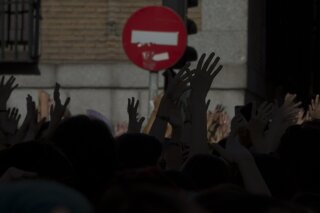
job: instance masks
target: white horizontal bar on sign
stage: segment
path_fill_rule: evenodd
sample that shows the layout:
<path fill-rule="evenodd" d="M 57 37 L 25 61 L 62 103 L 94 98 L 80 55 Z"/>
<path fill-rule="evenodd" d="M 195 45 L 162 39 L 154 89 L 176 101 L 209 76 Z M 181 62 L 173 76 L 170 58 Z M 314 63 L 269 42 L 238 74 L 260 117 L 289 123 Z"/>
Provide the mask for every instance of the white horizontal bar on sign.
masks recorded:
<path fill-rule="evenodd" d="M 164 53 L 155 54 L 152 59 L 155 61 L 162 61 L 170 59 L 169 58 L 169 53 L 168 52 L 164 52 Z"/>
<path fill-rule="evenodd" d="M 149 31 L 133 30 L 131 36 L 131 43 L 151 43 L 161 45 L 177 46 L 178 44 L 178 33 L 180 32 L 165 32 Z"/>

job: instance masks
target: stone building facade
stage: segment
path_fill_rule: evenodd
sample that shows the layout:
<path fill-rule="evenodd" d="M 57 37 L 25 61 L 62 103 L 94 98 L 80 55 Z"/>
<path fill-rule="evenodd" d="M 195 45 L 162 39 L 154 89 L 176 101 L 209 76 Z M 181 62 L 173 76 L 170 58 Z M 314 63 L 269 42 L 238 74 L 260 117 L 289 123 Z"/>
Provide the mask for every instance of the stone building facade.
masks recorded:
<path fill-rule="evenodd" d="M 62 97 L 71 96 L 70 111 L 74 114 L 84 113 L 88 109 L 94 109 L 100 112 L 114 122 L 127 121 L 126 106 L 128 97 L 135 97 L 141 100 L 140 114 L 146 116 L 148 106 L 148 86 L 149 74 L 132 64 L 126 57 L 122 48 L 121 39 L 122 28 L 127 18 L 136 10 L 144 6 L 153 5 L 162 5 L 160 0 L 66 0 L 42 0 L 41 10 L 42 14 L 40 37 L 40 75 L 18 75 L 17 80 L 20 86 L 14 93 L 10 101 L 10 105 L 18 106 L 23 114 L 25 113 L 25 96 L 30 93 L 36 100 L 39 89 L 51 92 L 56 81 L 62 85 Z M 218 103 L 225 105 L 228 112 L 231 116 L 235 105 L 242 105 L 245 100 L 245 93 L 247 86 L 248 0 L 201 0 L 198 7 L 189 9 L 189 16 L 197 22 L 199 32 L 189 37 L 189 45 L 195 47 L 199 54 L 214 51 L 222 58 L 224 69 L 216 79 L 209 94 L 212 106 Z M 159 87 L 163 87 L 163 77 L 159 72 Z"/>

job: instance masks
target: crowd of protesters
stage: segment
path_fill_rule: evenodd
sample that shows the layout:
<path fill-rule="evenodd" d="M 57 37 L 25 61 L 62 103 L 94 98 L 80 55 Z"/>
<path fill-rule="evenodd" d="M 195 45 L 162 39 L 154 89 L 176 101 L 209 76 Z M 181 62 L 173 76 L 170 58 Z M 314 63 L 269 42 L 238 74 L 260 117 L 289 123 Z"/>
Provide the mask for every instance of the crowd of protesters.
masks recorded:
<path fill-rule="evenodd" d="M 168 87 L 156 100 L 156 106 L 148 121 L 138 115 L 139 100 L 129 97 L 127 110 L 129 121 L 127 128 L 118 135 L 102 120 L 86 115 L 67 115 L 67 109 L 72 97 L 65 100 L 60 99 L 60 85 L 56 84 L 53 96 L 54 102 L 50 110 L 50 118 L 38 119 L 38 109 L 31 96 L 26 96 L 27 113 L 20 126 L 21 117 L 17 108 L 8 108 L 7 103 L 10 96 L 18 86 L 13 76 L 1 78 L 0 87 L 0 213 L 34 212 L 51 213 L 135 213 L 186 213 L 190 212 L 203 213 L 253 212 L 270 213 L 320 212 L 320 121 L 320 104 L 319 95 L 312 99 L 308 109 L 303 110 L 295 95 L 287 94 L 281 103 L 250 103 L 238 108 L 230 122 L 222 106 L 218 106 L 211 112 L 208 108 L 210 101 L 205 99 L 216 76 L 224 70 L 219 57 L 212 53 L 207 56 L 203 54 L 193 69 L 188 62 L 175 76 L 171 76 Z"/>

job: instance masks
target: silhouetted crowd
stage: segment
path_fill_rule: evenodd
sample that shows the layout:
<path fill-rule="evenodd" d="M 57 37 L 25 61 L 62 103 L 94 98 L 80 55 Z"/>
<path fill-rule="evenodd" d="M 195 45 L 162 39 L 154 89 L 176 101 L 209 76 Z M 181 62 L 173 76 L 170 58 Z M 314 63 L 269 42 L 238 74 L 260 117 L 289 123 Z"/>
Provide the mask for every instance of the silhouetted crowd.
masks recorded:
<path fill-rule="evenodd" d="M 139 101 L 132 97 L 128 99 L 127 111 L 129 119 L 128 125 L 122 132 L 115 134 L 110 124 L 99 116 L 85 115 L 70 115 L 67 111 L 71 99 L 60 100 L 60 85 L 56 84 L 49 118 L 40 118 L 36 104 L 29 94 L 26 98 L 27 113 L 22 123 L 18 108 L 8 108 L 7 103 L 12 93 L 18 86 L 15 82 L 15 77 L 2 77 L 0 84 L 0 213 L 36 212 L 47 213 L 189 213 L 222 213 L 247 212 L 276 213 L 280 212 L 293 213 L 307 213 L 320 212 L 320 120 L 320 101 L 318 95 L 312 100 L 308 109 L 303 109 L 294 94 L 287 94 L 281 103 L 249 103 L 235 109 L 235 115 L 230 121 L 222 105 L 216 106 L 213 111 L 209 110 L 210 100 L 205 100 L 215 78 L 223 69 L 219 57 L 212 53 L 208 56 L 202 55 L 195 67 L 191 68 L 188 62 L 177 74 L 169 76 L 168 86 L 163 93 L 156 98 L 154 110 L 147 120 L 138 114 Z"/>

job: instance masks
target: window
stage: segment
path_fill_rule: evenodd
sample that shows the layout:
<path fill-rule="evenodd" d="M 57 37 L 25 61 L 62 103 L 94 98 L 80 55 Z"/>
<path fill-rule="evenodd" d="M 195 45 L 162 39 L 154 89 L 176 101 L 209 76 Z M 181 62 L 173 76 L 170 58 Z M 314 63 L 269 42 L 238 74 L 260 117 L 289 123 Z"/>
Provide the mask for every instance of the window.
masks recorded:
<path fill-rule="evenodd" d="M 39 32 L 40 10 L 40 0 L 0 0 L 0 72 L 11 73 L 38 72 L 38 68 L 37 65 L 39 57 Z"/>

